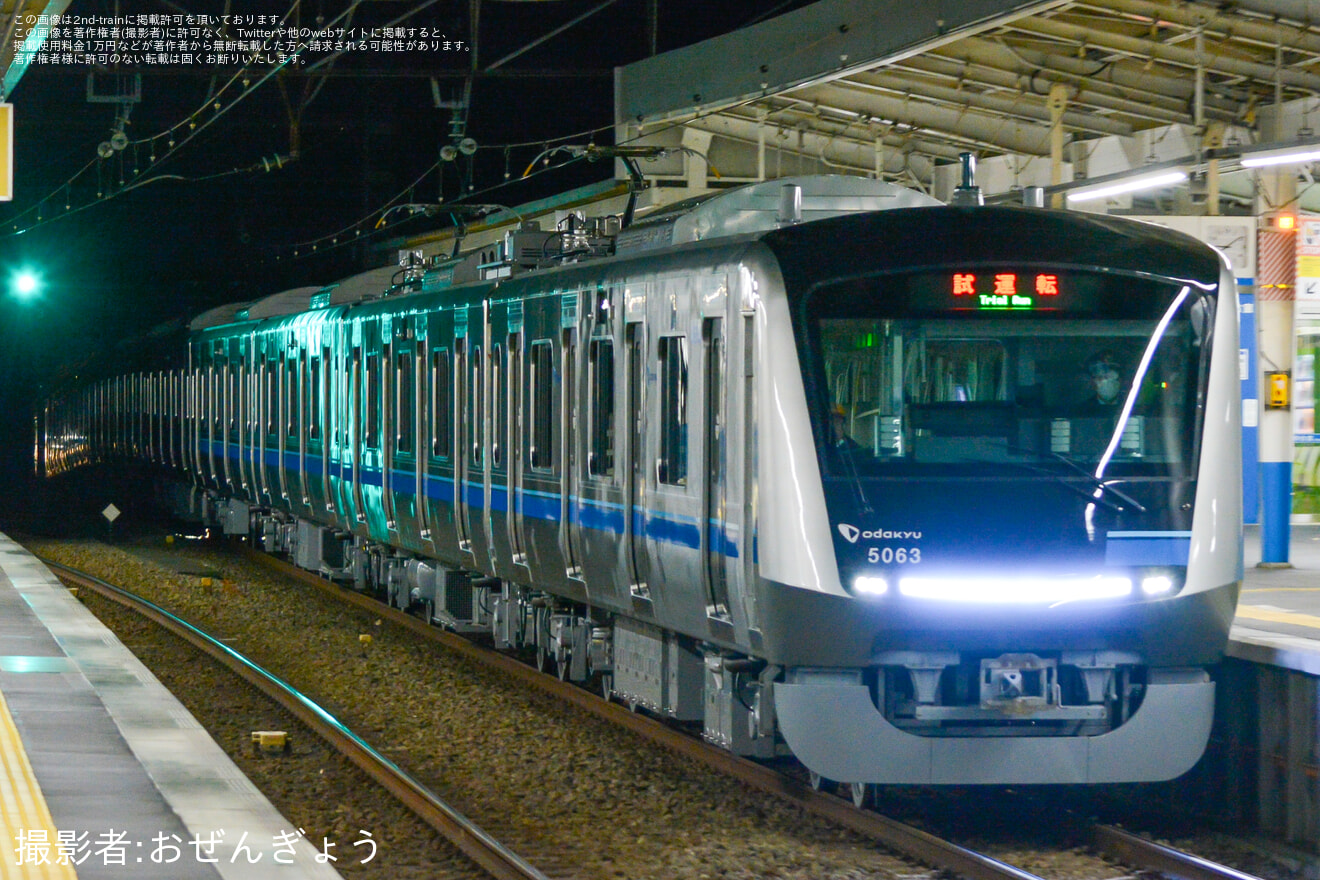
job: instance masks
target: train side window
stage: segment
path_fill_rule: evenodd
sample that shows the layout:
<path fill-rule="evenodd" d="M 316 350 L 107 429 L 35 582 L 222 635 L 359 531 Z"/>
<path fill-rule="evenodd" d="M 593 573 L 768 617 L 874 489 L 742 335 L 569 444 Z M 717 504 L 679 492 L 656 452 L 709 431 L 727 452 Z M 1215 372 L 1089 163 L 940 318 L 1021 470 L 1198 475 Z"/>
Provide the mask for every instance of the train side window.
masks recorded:
<path fill-rule="evenodd" d="M 380 444 L 381 392 L 382 378 L 380 364 L 381 358 L 379 353 L 368 353 L 366 360 L 365 385 L 366 394 L 363 424 L 364 428 L 364 444 L 370 448 L 378 448 Z"/>
<path fill-rule="evenodd" d="M 659 338 L 657 351 L 660 370 L 660 451 L 657 467 L 657 479 L 659 483 L 676 486 L 685 486 L 687 482 L 687 388 L 688 374 L 686 337 L 672 336 Z"/>
<path fill-rule="evenodd" d="M 431 426 L 430 432 L 432 456 L 439 459 L 448 459 L 451 455 L 452 432 L 451 428 L 452 394 L 450 356 L 447 348 L 435 348 L 431 355 L 431 404 L 430 408 Z"/>
<path fill-rule="evenodd" d="M 263 409 L 266 435 L 275 435 L 279 428 L 279 419 L 277 403 L 279 399 L 278 388 L 279 376 L 283 369 L 283 353 L 281 353 L 277 362 L 275 358 L 263 357 L 265 381 L 265 398 L 263 402 Z"/>
<path fill-rule="evenodd" d="M 307 390 L 308 406 L 307 420 L 308 424 L 308 437 L 312 440 L 319 440 L 321 436 L 322 425 L 321 416 L 321 369 L 322 359 L 313 354 L 309 359 L 308 364 Z"/>
<path fill-rule="evenodd" d="M 553 466 L 553 402 L 555 397 L 554 366 L 554 354 L 552 341 L 543 339 L 534 341 L 531 346 L 530 361 L 531 400 L 529 462 L 531 467 L 540 470 L 550 470 Z"/>
<path fill-rule="evenodd" d="M 285 371 L 286 385 L 283 399 L 287 401 L 287 435 L 295 445 L 301 432 L 302 422 L 303 393 L 299 385 L 301 363 L 305 358 L 305 352 L 297 349 L 294 354 L 288 358 Z"/>
<path fill-rule="evenodd" d="M 470 363 L 471 369 L 471 381 L 469 387 L 469 437 L 471 441 L 471 464 L 478 468 L 482 467 L 484 446 L 484 428 L 485 410 L 482 349 L 481 345 L 473 345 L 471 353 Z"/>
<path fill-rule="evenodd" d="M 415 418 L 414 357 L 411 350 L 400 351 L 396 356 L 395 411 L 395 420 L 396 448 L 399 453 L 410 455 L 413 451 L 415 428 Z"/>
<path fill-rule="evenodd" d="M 592 476 L 609 477 L 614 476 L 614 346 L 612 338 L 593 339 L 589 344 L 588 355 L 589 385 L 589 420 L 590 442 L 588 458 L 588 471 Z"/>

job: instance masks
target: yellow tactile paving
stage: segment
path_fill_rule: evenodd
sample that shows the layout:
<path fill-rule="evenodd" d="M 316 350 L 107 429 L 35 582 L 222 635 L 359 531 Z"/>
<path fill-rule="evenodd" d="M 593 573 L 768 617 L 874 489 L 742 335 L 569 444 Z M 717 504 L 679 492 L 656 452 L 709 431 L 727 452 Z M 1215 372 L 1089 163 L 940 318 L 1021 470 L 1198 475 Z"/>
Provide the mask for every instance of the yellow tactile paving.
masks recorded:
<path fill-rule="evenodd" d="M 1320 617 L 1312 615 L 1266 607 L 1239 604 L 1236 611 L 1236 617 L 1255 620 L 1289 624 L 1320 629 Z"/>
<path fill-rule="evenodd" d="M 60 864 L 58 833 L 43 797 L 4 697 L 0 693 L 0 762 L 3 766 L 3 773 L 0 777 L 0 880 L 76 880 L 76 872 L 70 864 Z"/>

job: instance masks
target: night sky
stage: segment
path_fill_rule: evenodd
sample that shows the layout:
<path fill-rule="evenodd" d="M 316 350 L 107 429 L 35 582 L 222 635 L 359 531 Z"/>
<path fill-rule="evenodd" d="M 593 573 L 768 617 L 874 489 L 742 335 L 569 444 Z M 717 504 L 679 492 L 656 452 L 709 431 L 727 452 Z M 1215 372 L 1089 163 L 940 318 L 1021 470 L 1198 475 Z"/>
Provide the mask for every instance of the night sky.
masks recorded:
<path fill-rule="evenodd" d="M 31 406 L 37 395 L 87 363 L 128 367 L 145 346 L 115 344 L 222 303 L 256 298 L 288 287 L 321 284 L 389 261 L 380 243 L 436 223 L 418 217 L 354 239 L 354 246 L 326 247 L 326 237 L 368 218 L 420 177 L 409 201 L 459 200 L 463 159 L 426 175 L 450 135 L 452 110 L 435 108 L 431 76 L 437 77 L 442 101 L 458 100 L 472 63 L 471 50 L 418 53 L 358 52 L 339 57 L 323 79 L 297 73 L 261 80 L 270 69 L 252 69 L 248 88 L 222 93 L 219 113 L 210 97 L 238 68 L 218 72 L 201 64 L 132 68 L 142 73 L 140 101 L 131 106 L 123 134 L 137 143 L 98 161 L 97 146 L 111 137 L 122 105 L 88 101 L 132 88 L 132 81 L 102 70 L 89 87 L 88 65 L 32 65 L 9 98 L 15 107 L 15 200 L 0 207 L 0 265 L 5 279 L 25 265 L 40 273 L 43 287 L 35 301 L 17 302 L 6 288 L 0 327 L 0 433 L 6 485 L 30 466 Z M 470 164 L 471 201 L 512 205 L 605 178 L 611 166 L 585 164 L 518 179 L 545 144 L 586 142 L 594 129 L 599 143 L 611 142 L 613 68 L 649 55 L 645 0 L 619 0 L 587 20 L 474 80 L 465 133 L 481 146 Z M 598 0 L 484 1 L 476 45 L 478 65 L 486 67 L 601 4 Z M 659 2 L 657 46 L 662 53 L 802 5 L 805 1 Z M 222 4 L 208 0 L 72 0 L 69 16 L 222 12 Z M 472 45 L 467 0 L 437 0 L 401 23 Z M 362 2 L 348 26 L 381 27 L 424 2 Z M 302 4 L 302 26 L 334 21 L 347 8 L 344 0 Z M 239 1 L 233 13 L 284 16 L 286 3 Z M 292 114 L 298 118 L 298 160 L 272 171 L 248 170 L 293 152 Z M 306 65 L 326 57 L 311 52 Z"/>

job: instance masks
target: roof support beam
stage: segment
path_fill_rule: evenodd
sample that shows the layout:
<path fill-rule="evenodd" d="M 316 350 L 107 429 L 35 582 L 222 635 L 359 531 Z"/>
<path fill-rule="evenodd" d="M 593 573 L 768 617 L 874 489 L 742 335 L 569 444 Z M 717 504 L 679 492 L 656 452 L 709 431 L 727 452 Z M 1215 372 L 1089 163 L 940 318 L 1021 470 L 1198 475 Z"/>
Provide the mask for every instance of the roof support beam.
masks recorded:
<path fill-rule="evenodd" d="M 1031 89 L 1037 82 L 1064 79 L 1075 83 L 1080 91 L 1075 100 L 1141 117 L 1154 111 L 1162 120 L 1171 115 L 1182 115 L 1181 121 L 1190 122 L 1189 104 L 1194 88 L 1184 79 L 1143 71 L 1139 65 L 1123 63 L 1099 64 L 1093 61 L 1035 50 L 1009 48 L 1000 42 L 982 38 L 972 38 L 958 44 L 959 56 L 952 56 L 952 50 L 946 50 L 915 60 L 922 65 L 933 59 L 953 57 L 978 66 L 977 77 L 991 77 L 990 71 L 998 71 Z M 1209 93 L 1204 104 L 1209 117 L 1233 121 L 1241 111 L 1241 104 Z"/>
<path fill-rule="evenodd" d="M 967 89 L 955 89 L 926 82 L 916 83 L 909 77 L 891 73 L 858 73 L 849 80 L 892 93 L 913 93 L 931 101 L 962 105 L 971 108 L 1033 121 L 1051 121 L 1051 115 L 1039 96 L 1020 90 L 1012 97 L 991 93 L 980 93 Z M 1064 123 L 1071 129 L 1085 131 L 1089 133 L 1128 136 L 1134 132 L 1132 126 L 1117 120 L 1083 112 L 1072 111 L 1065 114 Z"/>
<path fill-rule="evenodd" d="M 951 134 L 957 133 L 974 141 L 992 145 L 1010 152 L 1043 155 L 1048 153 L 1049 129 L 1047 125 L 1005 117 L 999 114 L 982 112 L 963 106 L 937 105 L 914 96 L 895 96 L 868 90 L 864 86 L 848 81 L 804 88 L 794 92 L 792 98 L 846 110 L 859 116 L 866 115 L 881 120 Z"/>
<path fill-rule="evenodd" d="M 1170 2 L 1154 2 L 1150 0 L 1107 0 L 1102 4 L 1084 4 L 1103 16 L 1118 12 L 1149 19 L 1171 22 L 1189 29 L 1203 27 L 1210 32 L 1252 41 L 1266 48 L 1280 45 L 1311 54 L 1320 55 L 1320 38 L 1305 29 L 1253 18 L 1244 15 L 1224 16 L 1217 8 L 1202 3 Z"/>
<path fill-rule="evenodd" d="M 1015 31 L 1091 46 L 1137 58 L 1157 60 L 1195 70 L 1198 62 L 1195 51 L 1109 31 L 1092 30 L 1060 21 L 1036 16 L 1017 20 L 1010 25 Z M 1274 66 L 1222 55 L 1210 58 L 1205 68 L 1214 72 L 1269 81 L 1277 76 L 1284 85 L 1313 92 L 1320 92 L 1320 75 L 1286 68 L 1276 71 Z"/>

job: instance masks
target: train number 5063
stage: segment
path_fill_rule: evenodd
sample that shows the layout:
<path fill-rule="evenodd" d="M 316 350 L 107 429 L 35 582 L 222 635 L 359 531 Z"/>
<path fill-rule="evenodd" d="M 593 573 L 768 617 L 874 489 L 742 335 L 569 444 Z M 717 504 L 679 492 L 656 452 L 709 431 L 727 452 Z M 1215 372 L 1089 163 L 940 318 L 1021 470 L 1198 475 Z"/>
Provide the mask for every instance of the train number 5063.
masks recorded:
<path fill-rule="evenodd" d="M 868 562 L 873 563 L 894 564 L 892 563 L 903 564 L 908 563 L 915 564 L 921 562 L 921 549 L 915 548 L 869 547 L 867 554 Z"/>

